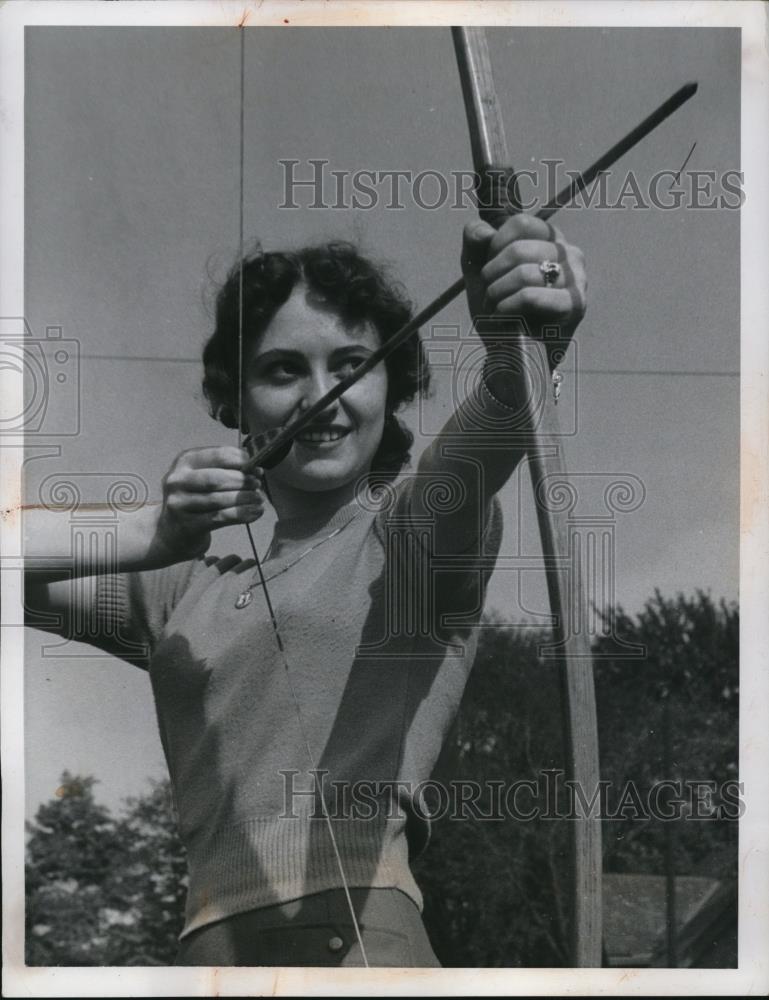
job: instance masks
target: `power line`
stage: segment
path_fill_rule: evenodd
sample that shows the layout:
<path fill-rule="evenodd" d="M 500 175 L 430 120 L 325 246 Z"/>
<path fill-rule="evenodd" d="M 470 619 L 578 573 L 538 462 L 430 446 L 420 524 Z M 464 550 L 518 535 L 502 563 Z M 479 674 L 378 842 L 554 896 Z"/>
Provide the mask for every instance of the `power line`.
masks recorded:
<path fill-rule="evenodd" d="M 105 354 L 80 354 L 80 359 L 109 361 L 146 362 L 178 363 L 187 364 L 202 364 L 201 358 L 168 357 L 160 356 L 148 356 Z"/>
<path fill-rule="evenodd" d="M 688 370 L 664 370 L 642 369 L 598 369 L 578 368 L 579 374 L 623 375 L 666 376 L 711 377 L 722 377 L 737 378 L 741 375 L 739 371 Z"/>
<path fill-rule="evenodd" d="M 739 378 L 740 371 L 690 370 L 621 369 L 606 369 L 580 368 L 578 372 L 582 375 L 662 376 L 667 377 L 716 377 Z M 100 354 L 80 354 L 81 358 L 86 360 L 173 363 L 202 365 L 201 359 L 197 358 Z"/>

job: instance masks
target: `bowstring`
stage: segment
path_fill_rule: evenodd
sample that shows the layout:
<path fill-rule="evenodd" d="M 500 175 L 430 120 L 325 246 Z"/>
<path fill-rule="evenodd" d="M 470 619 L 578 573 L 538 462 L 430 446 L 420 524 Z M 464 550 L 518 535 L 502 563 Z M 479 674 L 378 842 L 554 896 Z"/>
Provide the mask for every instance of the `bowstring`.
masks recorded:
<path fill-rule="evenodd" d="M 246 530 L 275 640 L 283 665 L 306 753 L 319 791 L 319 800 L 340 875 L 347 904 L 365 967 L 370 968 L 341 855 L 323 790 L 323 781 L 318 782 L 318 766 L 310 744 L 298 696 L 293 681 L 285 648 L 252 532 L 250 523 L 245 523 Z M 238 295 L 238 408 L 237 431 L 238 447 L 242 448 L 243 434 L 243 400 L 244 238 L 244 179 L 245 157 L 245 26 L 239 25 L 240 45 L 239 68 L 240 77 L 239 112 L 239 178 Z"/>

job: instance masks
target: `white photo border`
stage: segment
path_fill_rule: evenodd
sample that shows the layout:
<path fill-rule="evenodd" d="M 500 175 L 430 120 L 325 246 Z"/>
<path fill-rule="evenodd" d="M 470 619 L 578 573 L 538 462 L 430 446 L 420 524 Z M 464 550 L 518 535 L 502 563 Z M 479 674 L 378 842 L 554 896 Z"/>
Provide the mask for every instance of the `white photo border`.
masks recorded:
<path fill-rule="evenodd" d="M 769 939 L 769 542 L 769 281 L 769 185 L 769 63 L 765 4 L 761 2 L 527 2 L 445 2 L 441 0 L 347 3 L 342 0 L 246 3 L 172 2 L 18 2 L 0 8 L 1 185 L 3 225 L 0 229 L 0 316 L 23 316 L 24 206 L 24 29 L 32 25 L 254 26 L 290 23 L 290 27 L 346 25 L 428 25 L 737 27 L 742 29 L 741 165 L 746 201 L 741 216 L 741 538 L 740 610 L 741 622 L 740 772 L 747 809 L 740 823 L 739 966 L 737 970 L 607 969 L 515 969 L 375 970 L 111 968 L 26 968 L 23 961 L 24 901 L 23 630 L 17 627 L 0 628 L 2 729 L 4 922 L 3 931 L 4 996 L 93 996 L 404 995 L 766 995 L 769 989 L 766 943 Z M 22 439 L 4 438 L 2 448 L 2 551 L 5 570 L 21 566 L 20 479 L 23 456 Z M 3 612 L 13 621 L 21 620 L 20 572 L 3 572 Z M 20 412 L 21 379 L 3 370 L 0 413 Z"/>

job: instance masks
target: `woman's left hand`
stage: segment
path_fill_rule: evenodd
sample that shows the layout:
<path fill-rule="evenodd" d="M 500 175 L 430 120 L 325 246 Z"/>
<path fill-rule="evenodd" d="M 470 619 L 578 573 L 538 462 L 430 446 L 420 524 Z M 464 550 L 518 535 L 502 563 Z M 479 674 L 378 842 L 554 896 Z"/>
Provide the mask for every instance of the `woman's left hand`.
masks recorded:
<path fill-rule="evenodd" d="M 477 330 L 488 346 L 499 346 L 501 333 L 520 329 L 520 320 L 524 321 L 530 336 L 541 337 L 543 328 L 559 327 L 561 347 L 571 336 L 585 314 L 587 282 L 583 253 L 579 248 L 566 242 L 561 232 L 546 221 L 521 213 L 510 217 L 498 231 L 479 219 L 465 225 L 463 237 L 462 266 L 466 282 L 470 315 L 475 320 L 491 317 L 491 323 L 477 322 Z M 540 266 L 546 262 L 558 264 L 553 281 L 547 282 Z"/>

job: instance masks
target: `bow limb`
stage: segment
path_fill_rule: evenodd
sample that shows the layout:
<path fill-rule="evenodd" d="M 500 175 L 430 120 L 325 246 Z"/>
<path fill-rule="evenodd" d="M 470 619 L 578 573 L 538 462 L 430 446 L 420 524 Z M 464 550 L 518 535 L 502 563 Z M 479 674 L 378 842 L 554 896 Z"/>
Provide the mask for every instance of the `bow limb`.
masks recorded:
<path fill-rule="evenodd" d="M 528 462 L 532 478 L 555 638 L 554 647 L 560 677 L 564 722 L 567 776 L 589 801 L 599 787 L 597 724 L 590 644 L 586 629 L 586 611 L 579 567 L 572 550 L 567 513 L 547 504 L 546 483 L 566 481 L 566 469 L 562 455 L 557 411 L 550 386 L 547 352 L 543 344 L 521 333 L 519 343 L 517 397 L 524 401 L 522 415 Z M 484 28 L 456 28 L 452 30 L 468 120 L 475 169 L 481 178 L 481 190 L 488 193 L 487 181 L 506 172 L 509 203 L 481 204 L 481 215 L 497 227 L 517 207 L 503 125 L 497 104 Z M 571 954 L 574 967 L 597 967 L 601 965 L 602 923 L 600 816 L 581 815 L 578 799 L 573 805 L 578 818 L 569 820 L 572 832 L 571 857 L 572 892 L 571 909 Z"/>

